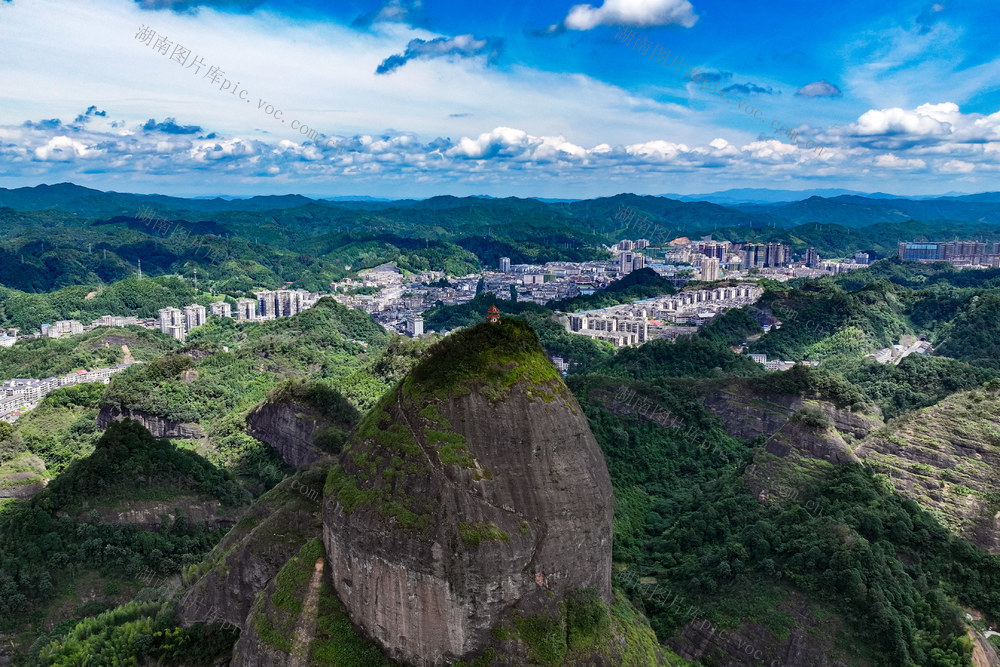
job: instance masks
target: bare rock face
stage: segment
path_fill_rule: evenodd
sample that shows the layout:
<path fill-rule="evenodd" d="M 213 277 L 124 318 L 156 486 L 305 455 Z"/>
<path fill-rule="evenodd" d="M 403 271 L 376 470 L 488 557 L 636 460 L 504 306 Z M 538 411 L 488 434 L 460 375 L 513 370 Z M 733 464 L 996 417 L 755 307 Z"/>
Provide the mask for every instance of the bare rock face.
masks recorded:
<path fill-rule="evenodd" d="M 184 594 L 177 608 L 178 620 L 185 626 L 201 621 L 215 620 L 229 623 L 246 632 L 245 622 L 255 598 L 272 580 L 285 563 L 300 550 L 304 543 L 319 536 L 321 530 L 319 517 L 323 471 L 311 467 L 285 480 L 253 504 L 239 522 L 214 549 L 200 568 L 200 576 Z"/>
<path fill-rule="evenodd" d="M 792 617 L 795 621 L 786 636 L 781 636 L 759 623 L 747 622 L 737 627 L 725 630 L 714 626 L 706 619 L 696 619 L 687 623 L 669 643 L 679 656 L 688 660 L 704 661 L 708 664 L 720 664 L 736 667 L 754 667 L 758 665 L 782 665 L 786 667 L 845 667 L 849 664 L 866 665 L 855 656 L 843 655 L 843 650 L 834 644 L 833 639 L 841 629 L 842 622 L 836 615 L 827 613 L 820 615 L 808 599 L 796 592 L 789 591 L 776 610 Z"/>
<path fill-rule="evenodd" d="M 310 648 L 315 649 L 320 612 L 319 607 L 321 589 L 328 580 L 321 541 L 316 538 L 306 543 L 283 567 L 281 571 L 256 598 L 239 639 L 234 649 L 231 665 L 235 667 L 303 667 L 320 662 L 320 656 L 311 654 Z M 296 604 L 287 604 L 290 597 Z"/>
<path fill-rule="evenodd" d="M 862 414 L 838 407 L 831 402 L 806 399 L 798 395 L 784 394 L 765 394 L 754 391 L 744 380 L 734 382 L 705 397 L 702 402 L 720 419 L 730 436 L 742 439 L 751 439 L 762 434 L 770 436 L 777 432 L 799 410 L 811 406 L 823 411 L 840 434 L 849 434 L 858 439 L 864 438 L 874 429 L 880 428 L 883 424 L 879 416 Z"/>
<path fill-rule="evenodd" d="M 291 404 L 281 404 L 265 403 L 247 417 L 247 430 L 249 435 L 273 447 L 287 464 L 295 468 L 313 463 L 321 458 L 323 454 L 313 443 L 313 437 L 318 425 L 317 415 L 313 414 L 305 408 Z"/>
<path fill-rule="evenodd" d="M 179 494 L 168 502 L 131 500 L 118 500 L 112 507 L 101 503 L 92 508 L 88 502 L 84 502 L 78 520 L 84 520 L 95 514 L 101 522 L 116 525 L 131 525 L 144 530 L 159 531 L 164 516 L 171 522 L 180 517 L 184 517 L 193 524 L 203 526 L 209 530 L 232 529 L 246 509 L 225 507 L 220 501 L 187 494 Z"/>
<path fill-rule="evenodd" d="M 202 428 L 196 424 L 187 424 L 174 421 L 140 411 L 128 409 L 121 409 L 115 406 L 103 405 L 100 410 L 97 419 L 98 426 L 102 429 L 106 429 L 111 422 L 132 419 L 141 423 L 154 437 L 161 438 L 188 439 L 196 440 L 204 438 L 206 434 Z"/>
<path fill-rule="evenodd" d="M 247 420 L 247 431 L 249 435 L 273 447 L 287 464 L 295 468 L 316 462 L 325 456 L 338 453 L 348 433 L 358 421 L 359 414 L 344 397 L 328 386 L 315 382 L 292 380 L 274 389 L 268 399 L 249 414 Z"/>
<path fill-rule="evenodd" d="M 611 603 L 610 571 L 613 510 L 612 487 L 604 460 L 580 407 L 541 350 L 533 331 L 518 320 L 492 325 L 485 324 L 454 334 L 431 348 L 424 360 L 367 415 L 326 478 L 323 537 L 335 588 L 354 624 L 395 659 L 410 665 L 442 665 L 473 656 L 498 643 L 490 631 L 512 617 L 558 616 L 558 604 L 574 589 L 594 589 L 602 601 Z"/>
<path fill-rule="evenodd" d="M 793 420 L 781 427 L 765 444 L 765 451 L 784 459 L 793 449 L 805 457 L 826 461 L 838 465 L 861 462 L 859 458 L 853 453 L 838 431 L 829 425 L 811 425 Z"/>
<path fill-rule="evenodd" d="M 891 423 L 887 429 L 873 434 L 857 448 L 858 455 L 890 478 L 897 491 L 940 516 L 951 530 L 989 553 L 1000 554 L 1000 515 L 996 511 L 992 498 L 1000 478 L 1000 436 L 1000 391 L 987 385 L 985 389 L 958 393 L 933 406 L 910 413 Z"/>

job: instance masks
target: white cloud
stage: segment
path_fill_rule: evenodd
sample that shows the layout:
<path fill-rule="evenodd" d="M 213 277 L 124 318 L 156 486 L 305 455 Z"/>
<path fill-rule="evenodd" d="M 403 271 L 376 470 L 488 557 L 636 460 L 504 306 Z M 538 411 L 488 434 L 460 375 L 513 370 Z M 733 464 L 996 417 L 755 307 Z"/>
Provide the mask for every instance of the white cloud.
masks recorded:
<path fill-rule="evenodd" d="M 890 153 L 877 156 L 873 163 L 877 166 L 892 169 L 901 169 L 905 170 L 914 169 L 922 169 L 926 167 L 925 161 L 921 159 L 904 159 Z"/>
<path fill-rule="evenodd" d="M 43 145 L 35 148 L 34 153 L 35 159 L 43 161 L 71 161 L 78 157 L 85 157 L 91 152 L 85 144 L 74 140 L 66 136 L 57 136 L 50 139 Z"/>
<path fill-rule="evenodd" d="M 965 174 L 973 172 L 975 169 L 975 165 L 971 163 L 959 160 L 948 160 L 941 165 L 940 172 L 944 173 L 961 174 Z"/>
<path fill-rule="evenodd" d="M 689 0 L 605 0 L 599 8 L 588 4 L 577 5 L 571 8 L 564 22 L 566 28 L 574 30 L 590 30 L 600 25 L 617 25 L 622 24 L 639 27 L 660 26 L 676 24 L 689 28 L 694 26 L 698 19 Z"/>
<path fill-rule="evenodd" d="M 958 105 L 924 105 L 913 111 L 905 110 L 897 107 L 883 110 L 871 110 L 864 113 L 852 127 L 858 135 L 877 135 L 896 134 L 919 135 L 935 135 L 942 136 L 951 132 L 951 126 L 939 111 L 938 107 L 951 106 L 957 113 Z"/>

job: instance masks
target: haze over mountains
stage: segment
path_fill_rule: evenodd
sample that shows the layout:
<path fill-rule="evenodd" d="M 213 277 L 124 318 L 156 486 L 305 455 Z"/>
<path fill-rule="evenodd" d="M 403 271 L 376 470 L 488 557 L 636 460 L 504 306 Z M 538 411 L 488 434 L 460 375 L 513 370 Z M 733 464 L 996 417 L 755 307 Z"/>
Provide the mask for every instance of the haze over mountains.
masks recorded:
<path fill-rule="evenodd" d="M 372 198 L 346 198 L 318 199 L 295 194 L 258 196 L 247 198 L 184 198 L 165 195 L 104 192 L 68 183 L 11 189 L 0 188 L 0 206 L 23 211 L 41 211 L 51 209 L 87 216 L 134 216 L 143 205 L 165 212 L 207 215 L 235 211 L 259 212 L 288 210 L 314 206 L 336 209 L 382 211 L 390 209 L 453 209 L 463 207 L 508 207 L 516 209 L 533 206 L 548 210 L 590 214 L 590 205 L 638 204 L 645 212 L 670 218 L 679 226 L 710 221 L 712 226 L 789 227 L 814 222 L 859 227 L 880 223 L 898 223 L 910 220 L 979 223 L 1000 223 L 1000 191 L 961 195 L 904 197 L 881 193 L 867 194 L 839 189 L 797 191 L 756 189 L 737 189 L 703 195 L 668 195 L 656 196 L 624 194 L 587 200 L 565 201 L 534 199 L 437 196 L 426 199 L 383 200 Z"/>

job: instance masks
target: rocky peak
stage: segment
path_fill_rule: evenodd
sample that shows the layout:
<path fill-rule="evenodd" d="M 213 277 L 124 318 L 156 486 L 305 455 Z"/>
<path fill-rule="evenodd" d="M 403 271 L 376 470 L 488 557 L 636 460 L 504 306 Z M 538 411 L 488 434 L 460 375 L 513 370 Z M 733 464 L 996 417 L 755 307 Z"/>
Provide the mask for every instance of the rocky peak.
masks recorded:
<path fill-rule="evenodd" d="M 495 629 L 511 619 L 559 614 L 558 605 L 574 589 L 593 589 L 604 602 L 612 602 L 610 579 L 613 495 L 605 462 L 580 407 L 542 351 L 533 330 L 521 321 L 479 325 L 452 335 L 435 345 L 415 368 L 367 414 L 327 477 L 324 507 L 324 541 L 337 592 L 353 622 L 393 658 L 413 665 L 436 665 L 473 656 L 498 643 Z"/>

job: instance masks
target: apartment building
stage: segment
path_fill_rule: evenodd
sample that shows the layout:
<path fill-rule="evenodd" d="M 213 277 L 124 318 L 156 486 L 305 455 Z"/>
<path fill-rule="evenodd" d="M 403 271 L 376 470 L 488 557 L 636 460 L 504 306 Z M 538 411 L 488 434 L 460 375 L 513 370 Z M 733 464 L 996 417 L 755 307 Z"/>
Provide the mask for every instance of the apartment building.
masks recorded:
<path fill-rule="evenodd" d="M 186 333 L 190 333 L 195 328 L 202 325 L 207 321 L 206 309 L 203 305 L 194 304 L 185 306 L 184 311 L 185 329 Z"/>
<path fill-rule="evenodd" d="M 257 301 L 245 298 L 241 298 L 237 300 L 237 321 L 253 321 L 257 319 Z"/>
<path fill-rule="evenodd" d="M 212 315 L 216 317 L 224 317 L 228 318 L 232 317 L 230 304 L 224 301 L 218 301 L 210 304 L 209 308 Z"/>

